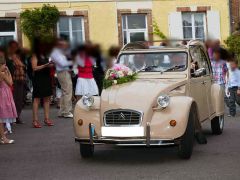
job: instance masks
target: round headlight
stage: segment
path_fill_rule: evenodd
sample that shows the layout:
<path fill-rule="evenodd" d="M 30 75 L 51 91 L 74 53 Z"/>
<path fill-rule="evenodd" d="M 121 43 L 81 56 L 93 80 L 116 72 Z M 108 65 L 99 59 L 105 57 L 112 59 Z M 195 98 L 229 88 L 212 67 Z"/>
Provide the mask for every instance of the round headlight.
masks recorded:
<path fill-rule="evenodd" d="M 92 96 L 84 95 L 82 99 L 82 101 L 85 106 L 90 107 L 94 104 L 94 97 Z"/>
<path fill-rule="evenodd" d="M 158 105 L 163 108 L 165 108 L 169 105 L 170 101 L 170 97 L 167 95 L 160 95 L 157 100 Z"/>

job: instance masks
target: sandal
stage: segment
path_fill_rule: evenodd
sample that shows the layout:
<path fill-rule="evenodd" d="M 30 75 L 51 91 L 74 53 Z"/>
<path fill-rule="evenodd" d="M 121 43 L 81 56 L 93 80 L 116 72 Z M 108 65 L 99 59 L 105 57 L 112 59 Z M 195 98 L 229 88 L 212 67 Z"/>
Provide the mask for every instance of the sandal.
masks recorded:
<path fill-rule="evenodd" d="M 37 121 L 33 121 L 33 123 L 32 123 L 34 128 L 41 128 L 42 127 L 40 123 Z"/>
<path fill-rule="evenodd" d="M 16 141 L 12 140 L 6 139 L 4 140 L 2 137 L 0 140 L 0 144 L 6 145 L 8 144 L 12 144 Z"/>
<path fill-rule="evenodd" d="M 51 121 L 53 120 L 47 119 L 46 118 L 44 122 L 46 126 L 54 126 L 54 123 Z"/>

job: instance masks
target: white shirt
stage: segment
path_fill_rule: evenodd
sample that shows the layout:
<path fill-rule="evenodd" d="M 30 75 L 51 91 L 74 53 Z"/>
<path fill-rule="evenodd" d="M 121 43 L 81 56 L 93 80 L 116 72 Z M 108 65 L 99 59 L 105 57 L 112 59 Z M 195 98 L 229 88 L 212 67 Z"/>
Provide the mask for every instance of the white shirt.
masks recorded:
<path fill-rule="evenodd" d="M 56 69 L 57 72 L 66 71 L 70 70 L 69 69 L 69 65 L 70 67 L 73 63 L 72 61 L 68 61 L 66 57 L 62 51 L 60 49 L 57 48 L 53 49 L 53 50 L 50 56 L 52 61 L 55 63 Z"/>
<path fill-rule="evenodd" d="M 79 56 L 77 56 L 76 61 L 77 65 L 83 67 L 85 66 L 85 62 L 84 59 Z M 93 65 L 94 67 L 96 64 L 95 59 L 91 57 L 89 57 L 91 62 Z"/>
<path fill-rule="evenodd" d="M 230 72 L 232 73 L 229 74 L 228 86 L 229 88 L 234 87 L 240 87 L 240 70 L 238 69 L 235 70 Z"/>

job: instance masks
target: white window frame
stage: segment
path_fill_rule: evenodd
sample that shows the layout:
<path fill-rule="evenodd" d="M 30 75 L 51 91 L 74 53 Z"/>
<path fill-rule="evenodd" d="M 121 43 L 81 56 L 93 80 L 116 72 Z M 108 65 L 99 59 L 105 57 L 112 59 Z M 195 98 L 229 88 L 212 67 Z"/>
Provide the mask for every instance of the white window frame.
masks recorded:
<path fill-rule="evenodd" d="M 14 28 L 15 30 L 11 32 L 12 31 L 0 32 L 0 36 L 13 36 L 14 40 L 17 40 L 17 26 L 16 19 L 8 18 L 0 18 L 0 20 L 13 20 L 14 22 Z"/>
<path fill-rule="evenodd" d="M 123 14 L 122 17 L 121 22 L 122 20 L 122 35 L 123 45 L 124 43 L 124 32 L 126 32 L 127 39 L 127 43 L 130 43 L 130 34 L 133 33 L 143 32 L 144 33 L 144 37 L 147 42 L 148 38 L 148 27 L 147 14 L 134 14 L 137 15 L 144 15 L 145 17 L 145 23 L 146 27 L 145 28 L 137 29 L 128 29 L 128 16 L 132 15 L 130 14 Z M 126 28 L 124 28 L 123 23 L 123 18 L 125 18 Z"/>
<path fill-rule="evenodd" d="M 182 25 L 183 33 L 183 39 L 188 40 L 192 40 L 190 39 L 197 40 L 195 39 L 202 40 L 206 39 L 207 35 L 206 14 L 207 13 L 201 12 L 188 12 L 186 13 L 182 13 L 182 17 L 185 14 L 191 14 L 191 19 L 192 25 L 190 26 L 186 26 Z M 203 14 L 203 19 L 204 35 L 204 39 L 196 38 L 195 29 L 198 26 L 195 26 L 195 14 Z M 190 38 L 184 38 L 184 27 L 192 27 L 192 38 L 188 39 Z M 182 23 L 183 25 L 183 21 L 182 19 Z"/>
<path fill-rule="evenodd" d="M 72 23 L 72 19 L 81 19 L 82 30 L 75 31 L 78 32 L 82 32 L 83 41 L 82 43 L 86 42 L 85 41 L 85 31 L 84 22 L 84 18 L 83 16 L 71 17 L 65 16 L 67 17 L 61 17 L 59 18 L 64 18 L 68 19 L 69 35 L 69 40 L 71 44 L 73 41 L 73 36 Z M 57 36 L 60 37 L 60 36 L 59 21 L 57 24 Z"/>

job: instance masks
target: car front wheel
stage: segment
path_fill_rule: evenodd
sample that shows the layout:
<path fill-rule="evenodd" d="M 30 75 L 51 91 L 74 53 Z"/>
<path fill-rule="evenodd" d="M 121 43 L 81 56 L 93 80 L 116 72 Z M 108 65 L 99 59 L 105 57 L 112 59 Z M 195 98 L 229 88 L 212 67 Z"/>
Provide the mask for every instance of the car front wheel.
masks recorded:
<path fill-rule="evenodd" d="M 222 116 L 218 116 L 213 119 L 212 118 L 211 125 L 212 133 L 218 135 L 222 134 L 224 126 L 224 115 L 220 115 Z"/>
<path fill-rule="evenodd" d="M 183 159 L 189 159 L 191 157 L 193 149 L 194 139 L 194 134 L 195 130 L 194 126 L 195 116 L 196 118 L 195 113 L 191 112 L 190 113 L 186 130 L 180 142 L 178 152 L 179 157 Z"/>
<path fill-rule="evenodd" d="M 93 156 L 94 152 L 94 145 L 86 144 L 80 144 L 80 153 L 83 158 L 88 158 Z"/>

